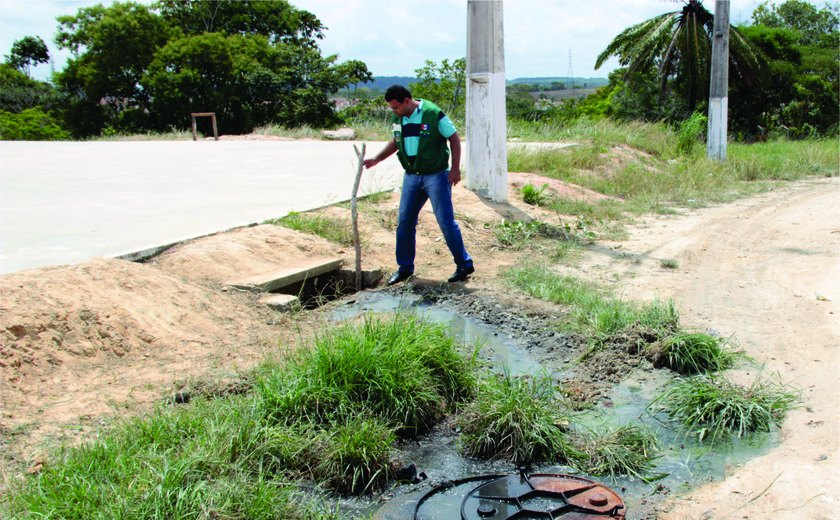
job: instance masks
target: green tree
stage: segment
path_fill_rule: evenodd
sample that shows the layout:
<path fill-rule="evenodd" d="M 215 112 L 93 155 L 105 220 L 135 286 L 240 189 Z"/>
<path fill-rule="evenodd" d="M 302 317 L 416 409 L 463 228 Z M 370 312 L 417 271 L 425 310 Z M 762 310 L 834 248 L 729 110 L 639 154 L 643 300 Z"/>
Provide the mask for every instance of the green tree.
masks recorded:
<path fill-rule="evenodd" d="M 28 77 L 30 74 L 30 68 L 32 64 L 49 63 L 49 51 L 44 41 L 39 36 L 26 36 L 13 43 L 10 53 L 6 58 L 8 63 L 14 67 L 23 71 Z"/>
<path fill-rule="evenodd" d="M 258 35 L 244 36 L 207 33 L 196 36 L 185 36 L 170 42 L 158 52 L 143 82 L 153 100 L 151 107 L 157 128 L 177 126 L 188 120 L 190 112 L 216 112 L 221 132 L 238 133 L 251 131 L 255 126 L 276 122 L 325 126 L 337 120 L 326 94 L 346 85 L 359 75 L 370 75 L 361 62 L 344 67 L 332 65 L 336 57 L 323 58 L 315 49 L 281 43 L 271 44 L 267 37 Z"/>
<path fill-rule="evenodd" d="M 316 40 L 323 37 L 323 24 L 311 13 L 294 8 L 287 1 L 219 1 L 163 0 L 149 7 L 129 2 L 80 9 L 76 15 L 60 17 L 57 43 L 74 54 L 66 69 L 56 78 L 60 89 L 67 97 L 66 121 L 76 136 L 94 135 L 109 127 L 119 131 L 165 130 L 171 126 L 187 127 L 191 111 L 217 111 L 220 129 L 227 132 L 248 131 L 256 125 L 274 122 L 290 126 L 305 124 L 320 126 L 329 125 L 336 119 L 326 94 L 372 78 L 363 62 L 354 61 L 336 65 L 336 56 L 321 57 Z"/>
<path fill-rule="evenodd" d="M 697 0 L 687 0 L 682 10 L 663 14 L 626 29 L 617 36 L 597 58 L 595 68 L 599 68 L 610 56 L 617 56 L 622 66 L 627 68 L 628 80 L 632 81 L 636 74 L 654 70 L 659 78 L 660 92 L 664 97 L 669 85 L 683 93 L 687 101 L 687 115 L 695 111 L 698 104 L 708 99 L 708 88 L 711 63 L 711 40 L 715 17 Z M 730 81 L 750 82 L 755 80 L 760 69 L 761 57 L 737 28 L 730 27 Z"/>
<path fill-rule="evenodd" d="M 456 120 L 463 120 L 465 113 L 466 83 L 466 58 L 458 58 L 451 62 L 447 59 L 443 59 L 439 65 L 430 60 L 426 60 L 424 67 L 414 70 L 418 81 L 410 85 L 410 89 L 414 98 L 427 98 L 442 108 L 447 115 Z"/>
<path fill-rule="evenodd" d="M 357 60 L 350 60 L 337 65 L 336 66 L 336 73 L 347 81 L 347 85 L 352 85 L 354 94 L 356 93 L 359 83 L 373 82 L 373 76 L 364 62 Z"/>
<path fill-rule="evenodd" d="M 157 50 L 164 46 L 172 30 L 162 19 L 147 6 L 129 2 L 105 6 L 99 5 L 80 9 L 76 15 L 58 17 L 59 31 L 55 40 L 61 48 L 69 49 L 73 54 L 65 69 L 55 77 L 59 89 L 68 95 L 67 124 L 75 134 L 81 136 L 97 134 L 107 125 L 122 130 L 136 131 L 146 128 L 150 97 L 140 82 Z"/>
<path fill-rule="evenodd" d="M 763 138 L 769 133 L 778 131 L 792 137 L 806 136 L 836 132 L 839 113 L 837 94 L 840 89 L 838 74 L 840 63 L 836 50 L 812 45 L 802 45 L 802 33 L 794 29 L 755 25 L 742 28 L 743 32 L 767 57 L 768 64 L 760 83 L 747 89 L 737 85 L 730 89 L 731 128 L 745 136 Z"/>
<path fill-rule="evenodd" d="M 0 110 L 15 113 L 19 113 L 29 108 L 42 107 L 49 112 L 59 109 L 62 105 L 61 96 L 53 86 L 47 83 L 31 79 L 27 75 L 15 68 L 9 63 L 0 64 Z"/>
<path fill-rule="evenodd" d="M 187 35 L 200 35 L 204 33 L 217 32 L 227 35 L 264 35 L 271 44 L 281 43 L 312 48 L 316 47 L 316 39 L 323 39 L 324 26 L 314 14 L 294 7 L 285 0 L 218 0 L 214 1 L 200 0 L 160 0 L 157 5 L 164 19 L 183 30 Z"/>
<path fill-rule="evenodd" d="M 773 28 L 786 28 L 796 30 L 800 34 L 799 44 L 837 50 L 840 43 L 840 33 L 838 29 L 840 6 L 826 3 L 824 7 L 820 9 L 808 2 L 800 0 L 787 0 L 779 5 L 766 1 L 758 6 L 752 14 L 753 24 Z"/>

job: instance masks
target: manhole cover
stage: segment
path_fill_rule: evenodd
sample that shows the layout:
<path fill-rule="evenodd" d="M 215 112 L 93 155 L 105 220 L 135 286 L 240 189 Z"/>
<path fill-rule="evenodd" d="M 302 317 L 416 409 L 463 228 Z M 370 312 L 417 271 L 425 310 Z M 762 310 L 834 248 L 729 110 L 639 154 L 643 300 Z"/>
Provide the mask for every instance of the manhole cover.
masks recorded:
<path fill-rule="evenodd" d="M 460 508 L 460 520 L 567 519 L 584 520 L 610 518 L 623 520 L 626 514 L 624 502 L 619 495 L 605 485 L 580 477 L 555 474 L 535 474 L 527 475 L 523 472 L 518 475 L 495 475 L 466 479 L 441 485 L 426 494 L 416 505 L 414 520 L 426 520 L 423 511 L 437 511 L 442 508 L 452 512 L 452 489 L 462 490 Z M 454 514 L 450 517 L 454 520 L 459 517 Z"/>

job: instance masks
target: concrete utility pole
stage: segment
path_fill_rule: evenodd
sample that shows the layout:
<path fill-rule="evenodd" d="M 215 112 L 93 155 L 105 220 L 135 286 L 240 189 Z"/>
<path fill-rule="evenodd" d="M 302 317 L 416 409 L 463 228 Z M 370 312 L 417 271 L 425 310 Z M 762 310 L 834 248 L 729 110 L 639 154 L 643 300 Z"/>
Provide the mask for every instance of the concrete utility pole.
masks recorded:
<path fill-rule="evenodd" d="M 727 151 L 728 101 L 729 40 L 729 0 L 717 0 L 715 7 L 714 29 L 712 47 L 712 60 L 710 84 L 710 93 L 708 113 L 707 151 L 707 158 L 722 161 L 726 159 Z"/>
<path fill-rule="evenodd" d="M 466 187 L 482 196 L 498 202 L 508 201 L 508 186 L 506 140 L 503 11 L 502 0 L 468 0 L 467 42 L 467 87 L 466 124 L 467 138 Z"/>

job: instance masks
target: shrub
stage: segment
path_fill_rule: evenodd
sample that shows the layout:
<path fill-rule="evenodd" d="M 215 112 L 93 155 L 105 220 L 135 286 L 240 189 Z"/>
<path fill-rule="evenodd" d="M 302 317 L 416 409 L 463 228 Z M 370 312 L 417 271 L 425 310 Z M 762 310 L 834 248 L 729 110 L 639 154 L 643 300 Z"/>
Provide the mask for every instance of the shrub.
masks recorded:
<path fill-rule="evenodd" d="M 695 112 L 688 118 L 680 123 L 678 131 L 678 138 L 677 149 L 680 154 L 688 156 L 692 155 L 701 137 L 707 129 L 708 122 L 708 118 L 699 112 Z"/>
<path fill-rule="evenodd" d="M 70 134 L 66 131 L 48 114 L 36 107 L 27 109 L 18 114 L 0 110 L 0 140 L 18 140 L 41 141 L 70 139 Z"/>

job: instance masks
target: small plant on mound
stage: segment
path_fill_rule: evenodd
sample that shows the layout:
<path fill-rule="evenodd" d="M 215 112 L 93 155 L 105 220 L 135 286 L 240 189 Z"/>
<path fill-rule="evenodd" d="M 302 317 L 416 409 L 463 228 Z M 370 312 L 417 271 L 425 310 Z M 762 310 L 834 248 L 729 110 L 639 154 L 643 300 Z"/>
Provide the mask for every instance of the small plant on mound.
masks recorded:
<path fill-rule="evenodd" d="M 772 426 L 779 426 L 789 410 L 794 406 L 798 399 L 794 393 L 780 385 L 757 379 L 748 387 L 735 384 L 718 375 L 702 374 L 679 381 L 667 389 L 653 402 L 662 404 L 669 415 L 697 434 L 700 440 L 709 439 L 713 442 L 733 434 L 741 437 L 749 432 L 769 432 Z"/>
<path fill-rule="evenodd" d="M 713 371 L 720 371 L 732 367 L 737 359 L 741 356 L 725 347 L 725 340 L 701 333 L 686 333 L 682 332 L 669 337 L 647 348 L 644 354 L 658 367 L 667 367 L 682 374 L 695 374 Z"/>
<path fill-rule="evenodd" d="M 584 454 L 579 465 L 586 471 L 595 475 L 608 475 L 613 478 L 622 475 L 626 475 L 644 479 L 646 474 L 654 467 L 654 462 L 659 455 L 659 448 L 657 440 L 651 433 L 633 425 L 626 425 L 616 428 L 611 428 L 603 432 L 590 432 L 581 436 L 579 451 Z"/>
<path fill-rule="evenodd" d="M 568 424 L 565 407 L 553 382 L 548 376 L 534 377 L 513 377 L 505 375 L 489 377 L 480 384 L 477 398 L 465 406 L 457 420 L 461 430 L 461 447 L 467 455 L 492 459 L 506 459 L 518 464 L 540 461 L 567 461 L 572 453 L 567 440 L 565 429 Z"/>
<path fill-rule="evenodd" d="M 521 192 L 524 202 L 530 205 L 537 206 L 541 206 L 546 205 L 549 201 L 549 197 L 544 193 L 548 186 L 548 184 L 544 184 L 540 189 L 531 184 L 526 184 L 521 188 Z"/>

